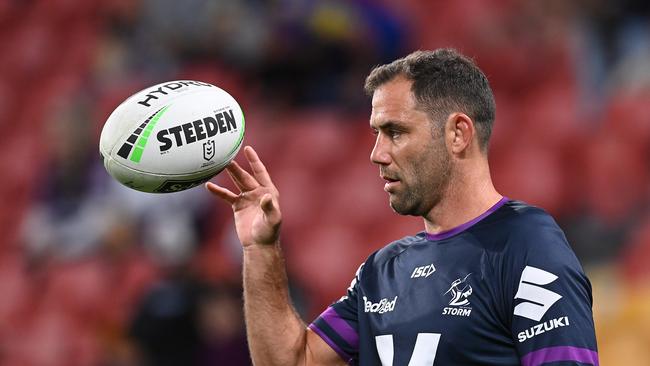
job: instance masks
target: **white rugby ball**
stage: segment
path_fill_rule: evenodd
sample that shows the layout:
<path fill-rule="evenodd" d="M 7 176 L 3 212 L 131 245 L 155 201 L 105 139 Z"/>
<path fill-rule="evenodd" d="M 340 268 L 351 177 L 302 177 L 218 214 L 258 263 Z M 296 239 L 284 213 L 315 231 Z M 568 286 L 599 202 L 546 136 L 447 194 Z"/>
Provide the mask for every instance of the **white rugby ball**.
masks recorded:
<path fill-rule="evenodd" d="M 103 127 L 100 139 L 100 152 L 106 169 L 111 176 L 128 187 L 144 192 L 163 193 L 177 192 L 194 187 L 208 180 L 221 171 L 235 157 L 241 146 L 244 134 L 245 124 L 243 112 L 234 98 L 225 91 L 213 85 L 201 81 L 179 80 L 158 84 L 140 91 L 127 99 L 114 110 Z"/>

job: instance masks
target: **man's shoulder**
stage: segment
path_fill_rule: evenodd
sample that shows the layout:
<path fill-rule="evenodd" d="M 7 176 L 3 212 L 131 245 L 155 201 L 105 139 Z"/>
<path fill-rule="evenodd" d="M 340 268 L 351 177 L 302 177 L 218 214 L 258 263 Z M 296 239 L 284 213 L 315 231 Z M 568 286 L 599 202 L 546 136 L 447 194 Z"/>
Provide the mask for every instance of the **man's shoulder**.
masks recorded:
<path fill-rule="evenodd" d="M 366 262 L 366 266 L 379 266 L 383 264 L 402 253 L 414 244 L 422 243 L 426 241 L 426 237 L 424 232 L 421 232 L 414 235 L 406 236 L 392 242 L 391 242 L 375 252 L 370 256 Z"/>
<path fill-rule="evenodd" d="M 544 226 L 548 225 L 557 226 L 552 216 L 543 209 L 539 207 L 531 205 L 521 201 L 515 200 L 510 200 L 503 205 L 499 210 L 497 210 L 490 221 L 497 222 L 504 227 L 513 230 L 517 231 L 518 229 Z"/>
<path fill-rule="evenodd" d="M 486 237 L 497 238 L 508 241 L 526 238 L 528 242 L 538 236 L 545 236 L 549 234 L 563 236 L 562 230 L 550 214 L 541 208 L 525 203 L 521 201 L 511 200 L 490 216 L 474 229 L 479 236 Z"/>
<path fill-rule="evenodd" d="M 560 258 L 573 258 L 575 255 L 572 250 L 563 231 L 550 214 L 541 208 L 518 201 L 510 201 L 504 206 L 500 217 L 495 217 L 493 230 L 500 233 L 503 251 L 507 255 L 522 258 L 552 258 L 556 260 Z"/>

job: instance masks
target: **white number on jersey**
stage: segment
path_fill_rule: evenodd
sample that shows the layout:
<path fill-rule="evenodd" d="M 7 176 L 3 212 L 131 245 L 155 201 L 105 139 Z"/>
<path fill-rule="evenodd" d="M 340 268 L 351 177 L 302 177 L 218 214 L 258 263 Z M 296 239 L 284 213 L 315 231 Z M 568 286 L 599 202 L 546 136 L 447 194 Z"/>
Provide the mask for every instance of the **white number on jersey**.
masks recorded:
<path fill-rule="evenodd" d="M 441 334 L 435 333 L 419 333 L 417 337 L 414 349 L 411 357 L 408 366 L 433 366 Z M 394 354 L 393 335 L 382 335 L 375 337 L 377 350 L 382 364 L 382 366 L 392 366 Z"/>

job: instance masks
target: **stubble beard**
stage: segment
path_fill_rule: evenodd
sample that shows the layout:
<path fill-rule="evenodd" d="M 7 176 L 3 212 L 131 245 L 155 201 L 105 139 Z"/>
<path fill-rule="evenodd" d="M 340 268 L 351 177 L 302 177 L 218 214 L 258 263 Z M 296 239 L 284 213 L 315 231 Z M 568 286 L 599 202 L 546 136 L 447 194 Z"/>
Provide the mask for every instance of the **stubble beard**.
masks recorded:
<path fill-rule="evenodd" d="M 406 182 L 402 181 L 404 185 L 404 191 L 400 193 L 396 193 L 390 196 L 390 205 L 393 210 L 400 215 L 421 216 L 427 215 L 440 201 L 449 184 L 451 173 L 451 161 L 445 148 L 439 149 L 433 146 L 427 153 L 434 158 L 432 162 L 426 163 L 419 161 L 409 161 L 410 166 L 413 167 L 412 171 L 407 175 L 411 177 L 408 187 Z"/>

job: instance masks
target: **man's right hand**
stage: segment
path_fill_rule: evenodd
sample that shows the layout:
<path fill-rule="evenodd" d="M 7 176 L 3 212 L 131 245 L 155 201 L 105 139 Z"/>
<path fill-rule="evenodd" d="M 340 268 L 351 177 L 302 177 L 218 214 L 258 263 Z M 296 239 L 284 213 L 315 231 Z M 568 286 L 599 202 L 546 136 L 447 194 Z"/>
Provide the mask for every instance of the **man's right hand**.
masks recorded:
<path fill-rule="evenodd" d="M 281 214 L 279 206 L 279 193 L 272 181 L 264 165 L 252 147 L 246 146 L 243 151 L 251 169 L 252 175 L 234 161 L 225 167 L 231 179 L 240 192 L 236 194 L 225 188 L 210 182 L 206 183 L 206 188 L 212 193 L 230 204 L 233 209 L 237 234 L 244 248 L 259 245 L 269 245 L 276 244 L 278 240 L 281 221 Z"/>
<path fill-rule="evenodd" d="M 247 172 L 235 162 L 231 162 L 225 169 L 240 192 L 236 194 L 229 190 L 212 183 L 207 183 L 206 188 L 212 193 L 229 203 L 233 209 L 237 233 L 245 250 L 243 259 L 244 303 L 248 342 L 252 359 L 256 365 L 307 365 L 311 366 L 332 365 L 345 365 L 345 363 L 331 347 L 318 335 L 307 328 L 291 305 L 288 292 L 286 274 L 278 241 L 281 218 L 281 214 L 278 202 L 279 194 L 263 164 L 254 150 L 246 145 L 244 152 L 252 173 Z M 282 324 L 283 334 L 277 334 L 278 324 Z M 262 248 L 266 250 L 254 250 Z"/>

